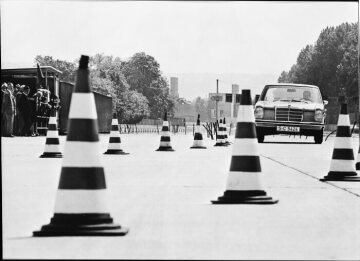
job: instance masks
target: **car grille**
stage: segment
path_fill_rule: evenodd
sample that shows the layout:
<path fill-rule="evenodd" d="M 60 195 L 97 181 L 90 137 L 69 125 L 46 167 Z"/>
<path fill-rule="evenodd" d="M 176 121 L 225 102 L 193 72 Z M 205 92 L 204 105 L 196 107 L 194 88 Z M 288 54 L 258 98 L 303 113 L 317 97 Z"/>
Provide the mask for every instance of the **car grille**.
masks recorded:
<path fill-rule="evenodd" d="M 297 109 L 285 107 L 277 107 L 275 110 L 275 120 L 284 121 L 292 121 L 301 122 L 303 117 L 303 113 L 302 109 Z"/>

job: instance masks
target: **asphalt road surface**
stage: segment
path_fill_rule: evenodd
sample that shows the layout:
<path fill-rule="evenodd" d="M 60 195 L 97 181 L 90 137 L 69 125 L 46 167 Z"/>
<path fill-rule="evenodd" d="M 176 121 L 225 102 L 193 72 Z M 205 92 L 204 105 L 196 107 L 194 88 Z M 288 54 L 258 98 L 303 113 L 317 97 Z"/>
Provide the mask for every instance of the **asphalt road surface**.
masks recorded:
<path fill-rule="evenodd" d="M 280 201 L 274 205 L 214 205 L 209 202 L 224 193 L 233 147 L 214 147 L 215 142 L 204 135 L 206 150 L 192 150 L 192 135 L 177 134 L 172 136 L 172 145 L 176 152 L 154 152 L 159 146 L 160 136 L 156 134 L 122 134 L 122 148 L 130 155 L 103 155 L 102 160 L 104 164 L 110 213 L 116 223 L 129 228 L 130 232 L 125 237 L 68 237 L 34 238 L 31 233 L 47 223 L 53 215 L 62 159 L 38 158 L 44 151 L 45 137 L 28 137 L 2 138 L 2 201 L 3 235 L 3 258 L 50 259 L 225 259 L 323 259 L 360 260 L 360 182 L 321 182 L 317 179 L 328 175 L 335 136 L 320 145 L 314 144 L 312 138 L 297 138 L 286 136 L 266 137 L 264 143 L 259 145 L 262 171 L 261 180 L 268 195 Z M 103 151 L 107 149 L 109 135 L 102 134 L 100 138 Z M 355 157 L 359 146 L 358 137 L 353 137 L 353 145 Z M 63 148 L 66 136 L 60 136 L 60 143 Z"/>

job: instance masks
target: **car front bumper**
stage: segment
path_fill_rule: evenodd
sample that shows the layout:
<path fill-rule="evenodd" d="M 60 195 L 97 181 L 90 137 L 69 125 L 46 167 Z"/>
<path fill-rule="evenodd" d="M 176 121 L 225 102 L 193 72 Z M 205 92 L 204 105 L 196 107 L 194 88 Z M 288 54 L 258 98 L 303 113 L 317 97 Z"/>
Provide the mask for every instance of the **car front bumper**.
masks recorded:
<path fill-rule="evenodd" d="M 258 133 L 260 132 L 265 135 L 286 134 L 299 135 L 303 135 L 312 136 L 316 134 L 324 128 L 324 124 L 323 123 L 311 122 L 299 122 L 279 121 L 263 120 L 255 119 L 256 127 Z M 281 126 L 298 127 L 300 128 L 300 132 L 295 132 L 279 131 L 277 130 L 277 126 Z"/>

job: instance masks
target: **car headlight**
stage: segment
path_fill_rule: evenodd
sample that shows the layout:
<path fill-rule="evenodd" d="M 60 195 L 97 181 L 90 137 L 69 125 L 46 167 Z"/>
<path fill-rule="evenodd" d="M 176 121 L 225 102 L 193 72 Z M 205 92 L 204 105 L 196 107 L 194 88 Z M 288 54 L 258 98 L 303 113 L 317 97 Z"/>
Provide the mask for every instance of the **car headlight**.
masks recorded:
<path fill-rule="evenodd" d="M 322 122 L 324 117 L 324 113 L 323 110 L 319 109 L 318 108 L 315 112 L 315 113 L 314 117 L 315 121 L 320 122 Z"/>
<path fill-rule="evenodd" d="M 256 107 L 254 112 L 255 116 L 255 118 L 263 118 L 264 114 L 263 108 L 261 107 Z"/>

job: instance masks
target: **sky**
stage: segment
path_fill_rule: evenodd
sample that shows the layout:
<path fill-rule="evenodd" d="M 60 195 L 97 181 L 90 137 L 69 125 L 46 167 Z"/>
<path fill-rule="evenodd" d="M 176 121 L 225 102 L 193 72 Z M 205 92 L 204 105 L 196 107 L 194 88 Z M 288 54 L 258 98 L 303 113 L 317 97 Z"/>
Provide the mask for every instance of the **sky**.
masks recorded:
<path fill-rule="evenodd" d="M 91 55 L 102 53 L 119 57 L 125 61 L 137 52 L 143 51 L 152 56 L 159 62 L 161 71 L 167 76 L 189 73 L 231 74 L 235 73 L 279 75 L 283 70 L 288 70 L 295 63 L 299 51 L 308 44 L 314 44 L 323 28 L 330 26 L 336 26 L 344 22 L 356 22 L 358 18 L 358 2 L 238 2 L 214 1 L 210 2 L 172 1 L 34 1 L 11 1 L 1 0 L 1 64 L 3 68 L 32 66 L 36 55 L 49 55 L 57 59 L 73 61 L 82 54 Z"/>

